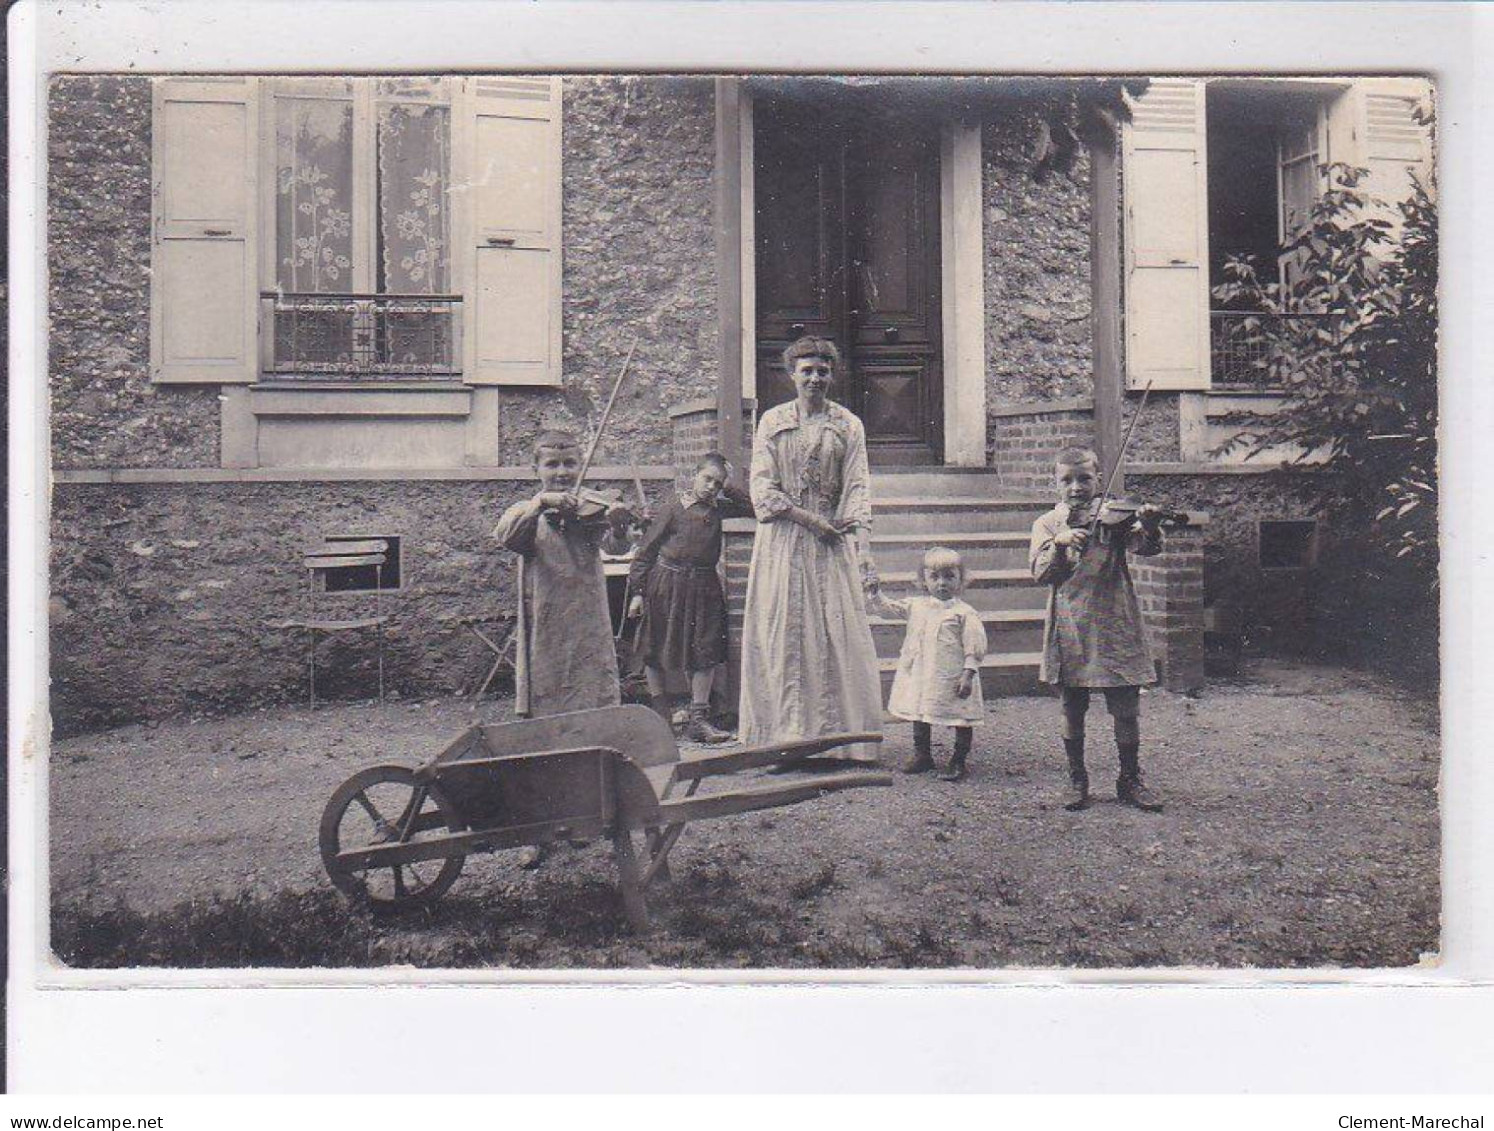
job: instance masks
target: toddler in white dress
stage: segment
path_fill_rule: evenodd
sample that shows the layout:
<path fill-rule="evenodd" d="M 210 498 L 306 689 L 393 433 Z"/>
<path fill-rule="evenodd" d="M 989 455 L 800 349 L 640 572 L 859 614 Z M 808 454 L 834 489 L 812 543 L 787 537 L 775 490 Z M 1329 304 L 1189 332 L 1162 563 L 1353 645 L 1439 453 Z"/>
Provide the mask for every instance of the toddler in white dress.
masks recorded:
<path fill-rule="evenodd" d="M 958 552 L 938 546 L 925 553 L 920 574 L 926 594 L 895 601 L 884 596 L 873 582 L 867 586 L 867 608 L 880 615 L 907 619 L 908 625 L 888 705 L 890 714 L 913 723 L 914 755 L 901 767 L 904 773 L 919 774 L 935 768 L 932 753 L 932 726 L 954 727 L 955 748 L 948 768 L 938 775 L 942 780 L 958 782 L 965 777 L 975 726 L 982 722 L 984 711 L 979 669 L 987 647 L 987 637 L 979 613 L 958 596 L 964 589 L 964 566 Z"/>

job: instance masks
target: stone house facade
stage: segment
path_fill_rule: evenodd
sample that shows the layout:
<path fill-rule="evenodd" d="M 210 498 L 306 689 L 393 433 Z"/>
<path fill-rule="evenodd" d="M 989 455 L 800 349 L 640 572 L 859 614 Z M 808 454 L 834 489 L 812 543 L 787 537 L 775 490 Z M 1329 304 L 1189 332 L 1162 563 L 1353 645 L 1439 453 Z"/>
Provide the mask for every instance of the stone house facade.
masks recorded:
<path fill-rule="evenodd" d="M 893 579 L 908 577 L 919 547 L 937 539 L 965 547 L 997 640 L 985 677 L 994 690 L 1031 685 L 1042 595 L 1021 584 L 1026 524 L 1042 507 L 1055 448 L 1084 442 L 1112 460 L 1145 386 L 1152 388 L 1123 471 L 1128 488 L 1195 511 L 1196 524 L 1139 577 L 1167 684 L 1200 684 L 1205 604 L 1233 603 L 1246 621 L 1287 635 L 1304 621 L 1324 537 L 1312 517 L 1320 472 L 1275 473 L 1215 454 L 1230 405 L 1271 395 L 1243 380 L 1228 348 L 1230 312 L 1213 312 L 1209 277 L 1226 252 L 1268 250 L 1318 186 L 1316 167 L 1329 160 L 1369 166 L 1380 194 L 1395 197 L 1431 155 L 1409 112 L 1425 85 L 1408 80 L 1155 80 L 1122 111 L 1117 86 L 1055 80 L 714 78 L 681 76 L 167 77 L 59 76 L 50 87 L 48 171 L 53 473 L 51 634 L 54 720 L 64 730 L 156 714 L 293 699 L 306 693 L 305 639 L 273 625 L 307 598 L 301 553 L 328 539 L 384 538 L 399 557 L 385 583 L 387 679 L 401 695 L 451 694 L 476 685 L 492 658 L 474 632 L 500 633 L 513 611 L 512 567 L 488 536 L 501 509 L 530 490 L 528 439 L 543 426 L 591 432 L 629 347 L 633 371 L 600 445 L 593 481 L 663 498 L 705 446 L 743 460 L 755 412 L 787 395 L 774 356 L 806 329 L 836 338 L 849 360 L 841 396 L 866 422 L 876 467 L 878 562 Z M 352 640 L 330 645 L 319 694 L 367 694 L 371 649 Z M 751 525 L 732 532 L 726 569 L 729 591 L 740 598 Z M 357 600 L 369 579 L 350 573 L 337 596 Z"/>

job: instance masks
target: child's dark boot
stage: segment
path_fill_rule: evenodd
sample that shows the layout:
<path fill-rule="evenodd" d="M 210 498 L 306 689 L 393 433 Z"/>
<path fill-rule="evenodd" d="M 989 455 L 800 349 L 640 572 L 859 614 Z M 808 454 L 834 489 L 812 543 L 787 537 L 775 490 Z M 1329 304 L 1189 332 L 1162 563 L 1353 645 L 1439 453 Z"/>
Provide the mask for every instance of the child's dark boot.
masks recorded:
<path fill-rule="evenodd" d="M 938 775 L 940 781 L 957 782 L 964 780 L 967 774 L 967 760 L 971 750 L 973 738 L 973 728 L 968 726 L 954 727 L 955 739 L 953 753 L 948 767 Z"/>
<path fill-rule="evenodd" d="M 685 737 L 690 741 L 706 744 L 718 744 L 732 741 L 735 735 L 716 727 L 711 723 L 709 715 L 709 704 L 691 704 L 688 724 L 685 730 Z"/>
<path fill-rule="evenodd" d="M 1139 745 L 1127 745 L 1119 746 L 1120 764 L 1121 768 L 1116 787 L 1118 800 L 1147 812 L 1160 812 L 1163 808 L 1163 801 L 1142 781 L 1139 763 Z"/>
<path fill-rule="evenodd" d="M 652 709 L 664 722 L 667 728 L 673 733 L 672 710 L 671 696 L 667 694 L 650 695 L 650 705 Z"/>
<path fill-rule="evenodd" d="M 1088 808 L 1090 804 L 1089 783 L 1084 754 L 1084 738 L 1064 738 L 1064 742 L 1069 768 L 1069 786 L 1063 802 L 1065 810 L 1078 811 Z"/>
<path fill-rule="evenodd" d="M 913 728 L 914 754 L 899 767 L 904 774 L 920 774 L 936 768 L 931 753 L 932 731 L 930 723 L 914 722 Z"/>

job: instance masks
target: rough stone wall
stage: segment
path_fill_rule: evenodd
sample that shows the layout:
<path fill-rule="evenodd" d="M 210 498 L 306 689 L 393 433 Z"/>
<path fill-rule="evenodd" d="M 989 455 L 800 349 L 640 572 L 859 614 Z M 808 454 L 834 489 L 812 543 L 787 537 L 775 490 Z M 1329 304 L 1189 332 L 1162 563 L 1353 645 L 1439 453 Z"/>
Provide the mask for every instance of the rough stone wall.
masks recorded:
<path fill-rule="evenodd" d="M 1054 412 L 1037 412 L 993 418 L 988 433 L 988 464 L 997 471 L 999 484 L 1004 488 L 1047 495 L 1052 492 L 1054 481 L 1054 459 L 1058 451 L 1067 446 L 1094 447 L 1094 425 L 1092 409 Z"/>
<path fill-rule="evenodd" d="M 1034 400 L 1086 396 L 1092 394 L 1089 162 L 1082 154 L 1071 175 L 1055 173 L 1038 183 L 1029 172 L 1037 123 L 1033 113 L 1014 109 L 1008 116 L 988 118 L 983 125 L 983 212 L 984 216 L 987 402 L 992 407 Z"/>
<path fill-rule="evenodd" d="M 305 632 L 270 627 L 305 610 L 308 586 L 300 555 L 330 533 L 401 536 L 402 590 L 384 595 L 387 687 L 404 696 L 453 694 L 475 687 L 493 658 L 465 626 L 471 622 L 497 641 L 514 615 L 514 559 L 489 536 L 504 507 L 534 492 L 533 483 L 391 482 L 140 485 L 70 485 L 57 488 L 53 502 L 51 580 L 52 713 L 61 732 L 198 710 L 244 709 L 257 703 L 304 700 L 307 688 Z M 344 632 L 319 645 L 318 695 L 361 698 L 375 693 L 374 639 Z M 335 594 L 319 611 L 369 612 L 371 597 Z M 657 502 L 668 485 L 655 484 L 651 493 Z"/>
<path fill-rule="evenodd" d="M 1145 410 L 1135 428 L 1127 455 L 1128 461 L 1173 462 L 1180 460 L 1179 396 L 1175 393 L 1153 392 L 1147 399 Z M 1124 437 L 1140 405 L 1140 394 L 1128 394 L 1122 398 L 1120 436 Z"/>
<path fill-rule="evenodd" d="M 1210 519 L 1203 540 L 1205 604 L 1227 606 L 1238 613 L 1248 642 L 1256 645 L 1292 651 L 1322 652 L 1335 637 L 1333 590 L 1343 584 L 1342 572 L 1332 566 L 1336 547 L 1331 529 L 1320 529 L 1320 565 L 1313 570 L 1262 570 L 1258 563 L 1257 521 L 1312 518 L 1324 492 L 1332 487 L 1320 472 L 1235 475 L 1152 476 L 1127 474 L 1127 493 L 1144 501 L 1164 503 L 1175 508 L 1208 512 Z"/>
<path fill-rule="evenodd" d="M 66 76 L 53 79 L 49 92 L 48 185 L 51 423 L 54 465 L 63 468 L 218 466 L 219 460 L 219 401 L 216 387 L 153 385 L 149 375 L 151 220 L 151 84 L 139 76 Z"/>
<path fill-rule="evenodd" d="M 566 426 L 584 433 L 598 419 L 631 341 L 638 340 L 629 382 L 621 393 L 597 459 L 624 463 L 632 456 L 661 464 L 670 441 L 669 407 L 715 393 L 718 366 L 713 183 L 714 143 L 714 88 L 712 79 L 659 76 L 584 76 L 565 79 L 563 133 L 564 387 L 558 390 L 503 390 L 500 411 L 501 448 L 506 461 L 527 462 L 528 439 L 541 427 Z"/>

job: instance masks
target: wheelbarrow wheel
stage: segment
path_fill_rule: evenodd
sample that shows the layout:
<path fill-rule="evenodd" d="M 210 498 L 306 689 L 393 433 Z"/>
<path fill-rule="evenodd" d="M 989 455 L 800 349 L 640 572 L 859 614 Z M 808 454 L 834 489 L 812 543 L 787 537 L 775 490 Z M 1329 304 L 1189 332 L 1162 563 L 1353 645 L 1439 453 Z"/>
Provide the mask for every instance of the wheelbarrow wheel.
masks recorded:
<path fill-rule="evenodd" d="M 428 904 L 440 898 L 460 876 L 466 854 L 460 852 L 430 860 L 352 870 L 338 865 L 339 853 L 393 843 L 418 843 L 461 831 L 464 827 L 456 809 L 439 787 L 431 783 L 417 787 L 414 771 L 404 766 L 384 765 L 363 770 L 338 787 L 326 806 L 320 823 L 319 844 L 323 864 L 334 885 L 351 898 L 377 906 L 406 907 Z"/>

